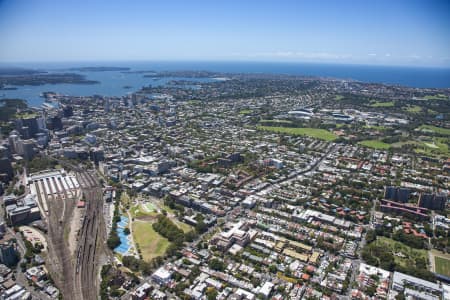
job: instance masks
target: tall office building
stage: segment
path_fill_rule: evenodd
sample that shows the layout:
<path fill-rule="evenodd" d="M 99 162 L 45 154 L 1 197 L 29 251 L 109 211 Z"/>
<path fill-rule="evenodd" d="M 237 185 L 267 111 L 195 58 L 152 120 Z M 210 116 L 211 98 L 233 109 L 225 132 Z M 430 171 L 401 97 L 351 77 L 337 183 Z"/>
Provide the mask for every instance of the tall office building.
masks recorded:
<path fill-rule="evenodd" d="M 21 141 L 23 152 L 22 156 L 23 154 L 24 159 L 29 161 L 30 160 L 35 156 L 35 152 L 34 149 L 35 145 L 33 140 L 23 140 L 25 141 Z"/>
<path fill-rule="evenodd" d="M 104 99 L 104 110 L 105 112 L 109 112 L 110 110 L 110 102 L 108 97 L 105 101 Z"/>
<path fill-rule="evenodd" d="M 56 115 L 49 119 L 49 127 L 50 129 L 55 131 L 59 131 L 63 129 L 63 125 L 62 122 L 61 117 L 60 117 Z"/>
<path fill-rule="evenodd" d="M 69 117 L 73 116 L 73 107 L 71 106 L 64 106 L 63 109 L 63 115 L 65 118 L 69 118 Z"/>
<path fill-rule="evenodd" d="M 39 124 L 38 119 L 37 117 L 34 117 L 30 118 L 16 119 L 16 128 L 22 136 L 24 139 L 32 137 L 39 132 Z"/>
<path fill-rule="evenodd" d="M 0 181 L 4 182 L 8 182 L 13 178 L 14 174 L 13 168 L 12 167 L 11 160 L 7 157 L 0 157 Z"/>

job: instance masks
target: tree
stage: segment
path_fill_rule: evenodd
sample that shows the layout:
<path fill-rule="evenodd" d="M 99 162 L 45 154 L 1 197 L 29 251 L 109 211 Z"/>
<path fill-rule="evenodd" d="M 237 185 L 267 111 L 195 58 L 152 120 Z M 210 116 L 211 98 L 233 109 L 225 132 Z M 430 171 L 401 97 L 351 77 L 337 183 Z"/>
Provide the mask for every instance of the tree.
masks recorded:
<path fill-rule="evenodd" d="M 197 235 L 194 231 L 190 231 L 186 233 L 185 236 L 185 240 L 188 242 L 193 242 L 197 236 Z"/>
<path fill-rule="evenodd" d="M 120 245 L 120 240 L 119 236 L 118 236 L 116 231 L 111 231 L 110 237 L 108 238 L 107 243 L 107 244 L 110 249 L 113 249 Z"/>
<path fill-rule="evenodd" d="M 277 271 L 277 267 L 276 266 L 272 264 L 272 265 L 269 266 L 269 271 L 272 273 L 276 273 Z"/>
<path fill-rule="evenodd" d="M 372 285 L 370 287 L 369 285 L 366 289 L 366 293 L 370 296 L 372 297 L 372 295 L 373 297 L 376 291 L 376 286 Z"/>
<path fill-rule="evenodd" d="M 376 240 L 376 237 L 377 235 L 375 230 L 370 229 L 370 230 L 367 231 L 366 238 L 366 242 L 369 243 L 370 243 Z"/>
<path fill-rule="evenodd" d="M 199 220 L 201 221 L 197 221 L 197 223 L 195 227 L 196 232 L 199 234 L 201 234 L 207 231 L 208 227 L 207 226 L 204 222 L 203 220 Z"/>
<path fill-rule="evenodd" d="M 424 247 L 424 241 L 422 237 L 417 237 L 411 234 L 405 234 L 403 231 L 399 230 L 393 234 L 393 239 L 397 241 L 399 241 L 411 247 L 419 249 L 423 249 Z"/>
<path fill-rule="evenodd" d="M 223 271 L 225 269 L 225 265 L 224 265 L 223 261 L 216 258 L 213 258 L 208 262 L 208 266 L 212 269 L 218 271 Z"/>
<path fill-rule="evenodd" d="M 122 261 L 123 265 L 126 267 L 127 267 L 133 271 L 137 271 L 139 270 L 141 265 L 141 261 L 133 256 L 123 256 Z"/>
<path fill-rule="evenodd" d="M 209 300 L 215 300 L 217 297 L 218 293 L 216 289 L 212 287 L 208 288 L 206 292 L 207 298 Z"/>
<path fill-rule="evenodd" d="M 142 260 L 139 263 L 139 268 L 141 271 L 143 275 L 147 276 L 151 274 L 152 272 L 152 270 L 151 263 L 148 263 Z"/>
<path fill-rule="evenodd" d="M 14 192 L 13 190 L 14 195 L 19 196 L 23 195 L 25 193 L 25 189 L 24 185 L 20 185 L 18 189 L 14 189 Z"/>
<path fill-rule="evenodd" d="M 395 298 L 395 300 L 405 300 L 405 297 L 403 293 L 399 293 Z"/>

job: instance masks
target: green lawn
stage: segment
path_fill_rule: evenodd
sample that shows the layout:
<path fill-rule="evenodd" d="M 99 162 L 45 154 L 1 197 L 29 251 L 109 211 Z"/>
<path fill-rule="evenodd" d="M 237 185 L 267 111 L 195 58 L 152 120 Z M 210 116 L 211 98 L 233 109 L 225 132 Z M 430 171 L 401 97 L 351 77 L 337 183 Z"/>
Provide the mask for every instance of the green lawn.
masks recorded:
<path fill-rule="evenodd" d="M 200 100 L 190 100 L 186 102 L 190 105 L 197 106 L 198 106 L 200 105 L 202 101 Z"/>
<path fill-rule="evenodd" d="M 379 149 L 385 150 L 390 148 L 391 146 L 391 145 L 378 140 L 364 140 L 358 143 L 361 144 L 359 145 L 365 146 L 370 148 Z"/>
<path fill-rule="evenodd" d="M 345 97 L 341 95 L 336 95 L 334 99 L 334 100 L 339 101 L 343 99 Z"/>
<path fill-rule="evenodd" d="M 190 231 L 192 231 L 193 227 L 183 222 L 179 221 L 174 218 L 175 219 L 171 219 L 179 228 L 183 230 L 184 233 L 186 233 Z"/>
<path fill-rule="evenodd" d="M 409 140 L 409 141 L 396 142 L 396 143 L 391 144 L 391 147 L 394 148 L 400 148 L 405 145 L 408 145 L 415 146 L 419 145 L 419 143 L 413 140 Z"/>
<path fill-rule="evenodd" d="M 166 211 L 171 214 L 174 214 L 175 212 L 173 209 L 168 206 L 164 205 L 162 205 L 161 209 Z"/>
<path fill-rule="evenodd" d="M 239 114 L 244 115 L 251 114 L 252 112 L 252 110 L 246 109 L 242 109 L 244 110 L 240 110 L 239 113 Z"/>
<path fill-rule="evenodd" d="M 414 266 L 416 259 L 424 258 L 428 262 L 428 255 L 426 250 L 422 249 L 414 249 L 405 245 L 405 244 L 383 236 L 378 236 L 375 242 L 376 243 L 385 247 L 393 252 L 395 263 L 404 267 Z"/>
<path fill-rule="evenodd" d="M 149 212 L 155 212 L 157 210 L 155 206 L 153 205 L 155 204 L 149 203 L 145 203 L 147 204 L 142 204 L 142 205 L 146 211 L 147 210 Z"/>
<path fill-rule="evenodd" d="M 435 95 L 428 95 L 424 96 L 424 99 L 429 100 L 446 100 L 449 98 L 447 97 L 443 94 L 437 94 Z"/>
<path fill-rule="evenodd" d="M 132 217 L 137 218 L 147 216 L 156 216 L 157 214 L 158 213 L 154 210 L 149 210 L 145 208 L 144 208 L 142 204 L 138 204 L 140 205 L 135 205 L 130 208 L 130 212 L 132 216 Z"/>
<path fill-rule="evenodd" d="M 432 154 L 448 156 L 450 152 L 448 144 L 450 143 L 450 139 L 446 138 L 432 138 L 434 139 L 430 142 L 423 142 L 414 150 L 418 153 L 421 153 L 429 155 L 434 155 Z"/>
<path fill-rule="evenodd" d="M 286 124 L 293 124 L 293 122 L 289 120 L 280 120 L 274 119 L 276 120 L 260 120 L 260 123 L 271 124 L 277 124 L 281 125 Z"/>
<path fill-rule="evenodd" d="M 34 118 L 38 116 L 38 114 L 33 112 L 23 112 L 25 113 L 21 113 L 15 114 L 15 118 L 21 118 L 23 119 Z"/>
<path fill-rule="evenodd" d="M 409 105 L 404 109 L 408 112 L 413 113 L 417 113 L 421 112 L 422 108 L 420 106 L 414 105 Z"/>
<path fill-rule="evenodd" d="M 371 104 L 370 106 L 373 107 L 394 107 L 394 101 L 385 102 L 381 102 L 377 101 L 377 102 Z"/>
<path fill-rule="evenodd" d="M 365 125 L 364 128 L 367 129 L 371 129 L 380 130 L 378 131 L 386 130 L 387 128 L 386 126 L 382 126 L 370 125 Z"/>
<path fill-rule="evenodd" d="M 138 244 L 142 254 L 144 260 L 149 261 L 155 257 L 162 256 L 167 249 L 170 243 L 167 239 L 159 235 L 152 227 L 151 222 L 135 221 L 132 226 L 133 226 L 133 235 L 134 241 Z"/>
<path fill-rule="evenodd" d="M 417 129 L 422 130 L 431 131 L 438 134 L 445 135 L 450 135 L 450 129 L 446 128 L 438 127 L 430 125 L 422 125 Z"/>
<path fill-rule="evenodd" d="M 435 257 L 435 267 L 436 273 L 438 273 L 446 276 L 450 276 L 450 260 L 442 257 L 436 256 Z"/>
<path fill-rule="evenodd" d="M 327 141 L 331 141 L 336 140 L 337 136 L 331 132 L 328 131 L 323 129 L 311 128 L 297 128 L 283 127 L 261 126 L 257 126 L 257 129 L 260 130 L 273 132 L 280 133 L 284 133 L 288 134 L 295 135 L 307 136 Z"/>

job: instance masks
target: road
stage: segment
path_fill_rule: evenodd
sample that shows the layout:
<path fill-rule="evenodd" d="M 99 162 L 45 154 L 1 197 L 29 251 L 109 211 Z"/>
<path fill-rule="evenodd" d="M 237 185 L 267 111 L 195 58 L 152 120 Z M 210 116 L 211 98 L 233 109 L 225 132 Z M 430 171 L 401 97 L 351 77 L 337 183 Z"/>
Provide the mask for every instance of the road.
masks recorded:
<path fill-rule="evenodd" d="M 311 172 L 315 171 L 319 167 L 320 163 L 328 157 L 332 153 L 335 148 L 335 145 L 332 145 L 323 156 L 311 164 L 305 169 L 300 170 L 294 173 L 283 179 L 276 182 L 275 184 L 278 184 L 288 182 L 297 179 L 298 176 L 306 174 L 307 176 Z M 192 247 L 198 243 L 198 242 L 203 240 L 204 236 L 208 234 L 213 231 L 215 227 L 210 227 L 212 228 L 208 228 L 208 231 L 200 235 L 192 242 L 187 244 L 188 247 Z M 274 184 L 270 184 L 270 185 L 255 191 L 261 193 L 267 192 L 275 186 Z M 122 300 L 126 300 L 131 299 L 131 290 L 121 297 Z M 144 281 L 149 283 L 151 285 L 156 288 L 161 288 L 157 284 L 153 283 L 150 278 L 146 278 Z M 176 295 L 170 294 L 170 299 L 177 299 Z M 227 219 L 231 211 L 230 211 L 223 217 Z"/>
<path fill-rule="evenodd" d="M 276 181 L 275 184 L 264 187 L 258 190 L 255 191 L 260 193 L 269 191 L 276 185 L 278 185 L 282 183 L 290 182 L 298 178 L 298 176 L 303 175 L 307 175 L 311 172 L 315 171 L 319 166 L 321 162 L 327 158 L 332 153 L 335 148 L 335 147 L 334 143 L 327 151 L 324 155 L 304 169 L 298 171 L 291 174 L 285 178 Z"/>

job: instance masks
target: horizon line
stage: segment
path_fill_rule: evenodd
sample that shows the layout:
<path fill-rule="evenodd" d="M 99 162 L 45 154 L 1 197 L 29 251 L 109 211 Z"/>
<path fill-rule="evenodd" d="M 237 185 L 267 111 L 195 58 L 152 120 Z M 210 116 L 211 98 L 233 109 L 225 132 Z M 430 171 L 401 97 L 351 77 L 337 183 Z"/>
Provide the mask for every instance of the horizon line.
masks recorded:
<path fill-rule="evenodd" d="M 39 60 L 35 61 L 31 60 L 15 61 L 0 61 L 0 67 L 5 65 L 24 64 L 60 64 L 67 63 L 65 64 L 76 63 L 153 63 L 200 63 L 242 63 L 259 64 L 263 63 L 272 64 L 289 64 L 293 65 L 298 64 L 321 65 L 336 65 L 349 66 L 384 67 L 417 68 L 450 70 L 450 65 L 446 66 L 436 65 L 397 64 L 384 64 L 364 63 L 342 62 L 307 61 L 295 60 L 290 61 L 282 60 L 256 60 L 234 59 L 111 59 L 85 59 L 81 60 Z"/>

